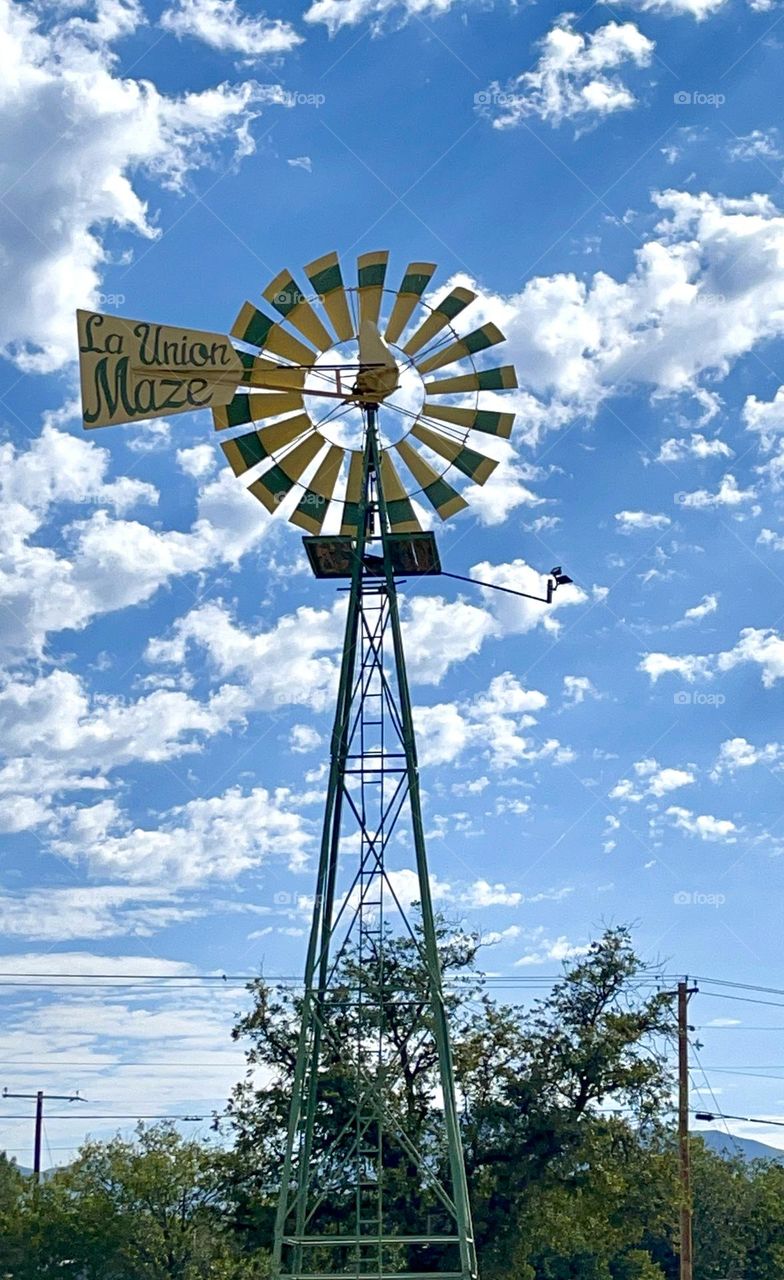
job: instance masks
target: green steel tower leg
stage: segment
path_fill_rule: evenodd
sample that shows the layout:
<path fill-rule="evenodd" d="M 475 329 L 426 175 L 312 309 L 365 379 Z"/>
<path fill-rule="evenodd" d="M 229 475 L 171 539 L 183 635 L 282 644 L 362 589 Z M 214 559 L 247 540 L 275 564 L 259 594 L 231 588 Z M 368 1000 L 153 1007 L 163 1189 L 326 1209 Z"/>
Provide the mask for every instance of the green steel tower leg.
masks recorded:
<path fill-rule="evenodd" d="M 376 407 L 367 405 L 364 467 L 335 720 L 312 925 L 307 953 L 298 1047 L 275 1228 L 272 1280 L 330 1280 L 336 1276 L 367 1280 L 477 1280 L 477 1265 L 458 1117 L 450 1043 L 427 864 L 416 749 L 395 582 L 390 555 L 388 515 L 381 480 Z M 413 994 L 390 985 L 387 952 L 391 917 L 416 944 L 429 1011 L 420 1031 L 434 1045 L 443 1110 L 439 1115 L 438 1157 L 430 1140 L 408 1131 L 395 1102 L 396 1064 L 386 1039 L 387 1016 Z M 385 851 L 403 813 L 410 814 L 421 912 L 420 933 L 415 934 L 398 899 L 386 862 Z M 401 1175 L 409 1179 L 402 1201 L 416 1207 L 423 1220 L 401 1226 L 389 1209 L 395 1195 L 401 1204 Z M 367 544 L 380 541 L 382 556 L 367 556 Z M 391 654 L 385 655 L 386 637 L 391 637 Z M 351 836 L 350 854 L 340 843 Z"/>
<path fill-rule="evenodd" d="M 436 935 L 422 815 L 416 742 L 400 622 L 396 588 L 389 553 L 387 512 L 382 486 L 378 485 L 378 498 L 385 578 L 388 595 L 408 777 L 408 790 L 417 866 L 426 958 L 443 1095 L 450 1167 L 460 1241 L 461 1266 L 465 1275 L 473 1277 L 478 1274 L 472 1221 L 457 1109 L 453 1064 Z M 368 437 L 374 471 L 379 475 L 379 445 L 374 411 L 369 413 Z"/>

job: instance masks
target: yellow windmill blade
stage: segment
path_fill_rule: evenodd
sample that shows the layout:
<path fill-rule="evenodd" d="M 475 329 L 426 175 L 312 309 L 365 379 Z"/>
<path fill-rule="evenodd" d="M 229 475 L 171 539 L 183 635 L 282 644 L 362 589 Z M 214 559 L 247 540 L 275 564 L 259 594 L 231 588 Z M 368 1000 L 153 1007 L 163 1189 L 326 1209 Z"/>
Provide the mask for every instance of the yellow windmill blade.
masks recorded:
<path fill-rule="evenodd" d="M 273 456 L 312 430 L 312 424 L 308 415 L 303 413 L 294 416 L 281 422 L 269 425 L 259 430 L 238 436 L 231 440 L 222 442 L 221 447 L 236 475 L 240 476 L 259 463 Z"/>
<path fill-rule="evenodd" d="M 320 352 L 328 350 L 333 344 L 332 338 L 288 271 L 284 270 L 275 277 L 263 292 L 263 296 L 289 324 L 296 328 Z"/>
<path fill-rule="evenodd" d="M 476 297 L 471 290 L 457 285 L 432 308 L 422 301 L 437 269 L 433 263 L 416 260 L 407 264 L 396 292 L 386 287 L 389 252 L 376 250 L 357 257 L 357 282 L 346 287 L 336 251 L 310 261 L 304 271 L 315 295 L 307 297 L 289 270 L 280 271 L 262 292 L 274 315 L 246 301 L 229 336 L 83 311 L 77 314 L 84 426 L 95 427 L 210 408 L 217 431 L 248 427 L 220 445 L 237 476 L 259 468 L 250 490 L 271 511 L 296 486 L 300 486 L 291 521 L 312 532 L 321 530 L 332 504 L 339 505 L 341 535 L 355 536 L 361 512 L 368 449 L 346 450 L 328 437 L 328 423 L 354 414 L 366 436 L 369 426 L 382 433 L 386 411 L 407 414 L 414 423 L 408 438 L 390 446 L 378 435 L 379 460 L 376 480 L 391 529 L 404 535 L 423 533 L 411 498 L 420 493 L 442 520 L 465 507 L 465 498 L 443 479 L 451 466 L 482 485 L 498 464 L 473 444 L 483 435 L 509 439 L 514 415 L 482 407 L 480 393 L 504 391 L 518 386 L 512 365 L 477 369 L 471 357 L 504 340 L 501 332 L 489 322 L 459 338 L 452 323 Z M 409 395 L 414 389 L 416 371 L 425 390 L 419 409 L 410 414 Z M 434 371 L 470 359 L 470 370 L 433 378 Z M 427 313 L 420 324 L 415 320 L 417 305 Z M 345 473 L 345 492 L 335 498 Z"/>
<path fill-rule="evenodd" d="M 386 341 L 396 343 L 404 329 L 436 270 L 436 264 L 420 262 L 413 262 L 408 264 L 396 296 L 384 333 Z"/>
<path fill-rule="evenodd" d="M 412 435 L 479 485 L 483 485 L 498 465 L 497 461 L 481 454 L 456 440 L 446 437 L 418 422 L 412 429 Z"/>
<path fill-rule="evenodd" d="M 508 439 L 510 435 L 515 416 L 514 414 L 480 409 L 449 406 L 442 406 L 426 400 L 422 407 L 421 414 L 423 418 L 435 419 L 470 430 L 474 430 Z"/>
<path fill-rule="evenodd" d="M 480 370 L 473 373 L 423 382 L 426 395 L 449 394 L 481 390 L 504 390 L 517 388 L 518 384 L 514 366 L 503 366 L 498 368 Z"/>
<path fill-rule="evenodd" d="M 405 354 L 411 356 L 417 353 L 431 341 L 476 298 L 476 294 L 464 287 L 456 287 L 439 302 L 403 347 Z"/>
<path fill-rule="evenodd" d="M 388 251 L 378 251 L 360 255 L 357 260 L 359 308 L 359 322 L 368 321 L 377 326 L 379 318 L 380 307 L 389 255 Z"/>
<path fill-rule="evenodd" d="M 290 390 L 286 391 L 263 393 L 237 393 L 228 406 L 217 408 L 213 411 L 215 430 L 222 430 L 252 422 L 262 421 L 296 409 L 302 410 L 304 406 L 303 396 L 300 391 Z"/>
<path fill-rule="evenodd" d="M 479 328 L 421 361 L 416 363 L 417 370 L 421 375 L 454 362 L 460 359 L 477 353 L 505 340 L 504 336 L 494 324 L 487 323 Z"/>
<path fill-rule="evenodd" d="M 313 350 L 297 340 L 283 326 L 261 312 L 251 302 L 245 302 L 231 331 L 232 336 L 260 349 L 269 351 L 299 365 L 310 366 L 315 362 L 316 354 Z"/>
<path fill-rule="evenodd" d="M 294 448 L 283 457 L 275 461 L 272 466 L 247 488 L 264 506 L 272 514 L 302 476 L 311 462 L 325 446 L 325 440 L 318 431 L 312 429 Z"/>
<path fill-rule="evenodd" d="M 421 526 L 390 456 L 385 450 L 380 456 L 380 476 L 390 527 L 395 532 L 421 532 Z"/>
<path fill-rule="evenodd" d="M 460 510 L 466 508 L 468 504 L 443 478 L 405 438 L 394 447 L 419 485 L 420 491 L 443 521 Z"/>
<path fill-rule="evenodd" d="M 351 317 L 340 265 L 337 253 L 332 252 L 315 260 L 305 267 L 305 272 L 321 302 L 340 342 L 349 341 L 354 335 L 354 327 Z"/>
<path fill-rule="evenodd" d="M 321 529 L 332 499 L 346 451 L 338 446 L 332 444 L 290 517 L 290 521 L 312 534 L 318 534 Z"/>
<path fill-rule="evenodd" d="M 344 535 L 356 534 L 359 521 L 363 474 L 363 454 L 361 450 L 351 450 L 350 458 L 340 533 Z"/>

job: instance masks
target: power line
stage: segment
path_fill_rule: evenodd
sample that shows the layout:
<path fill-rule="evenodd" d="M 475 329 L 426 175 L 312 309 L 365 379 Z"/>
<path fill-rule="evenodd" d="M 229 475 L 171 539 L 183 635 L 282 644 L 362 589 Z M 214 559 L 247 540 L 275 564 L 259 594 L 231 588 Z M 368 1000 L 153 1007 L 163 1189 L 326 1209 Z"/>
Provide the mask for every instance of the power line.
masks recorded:
<path fill-rule="evenodd" d="M 770 1007 L 784 1008 L 784 1002 L 772 1001 L 765 1000 L 719 992 L 704 992 L 703 994 L 712 999 L 719 999 L 748 1004 L 759 1005 Z"/>
<path fill-rule="evenodd" d="M 753 984 L 737 982 L 731 980 L 708 978 L 700 978 L 699 981 L 706 982 L 716 985 L 726 986 L 744 990 L 749 990 L 762 992 L 766 994 L 774 994 L 784 996 L 784 989 Z"/>
<path fill-rule="evenodd" d="M 756 1117 L 743 1116 L 726 1113 L 718 1113 L 697 1111 L 695 1114 L 696 1119 L 707 1122 L 711 1122 L 717 1119 L 742 1121 L 748 1123 L 755 1123 L 780 1127 L 784 1127 L 784 1120 L 779 1120 Z M 734 1138 L 736 1135 L 728 1135 Z"/>
<path fill-rule="evenodd" d="M 707 1086 L 715 1108 L 717 1113 L 719 1112 L 719 1107 L 713 1087 L 705 1069 L 700 1060 L 695 1046 L 692 1044 L 691 1048 L 695 1059 Z M 742 1154 L 739 1145 L 729 1129 L 725 1118 L 724 1124 L 727 1134 L 735 1149 L 736 1155 Z"/>
<path fill-rule="evenodd" d="M 225 1113 L 217 1113 L 206 1115 L 180 1114 L 133 1114 L 111 1113 L 86 1113 L 50 1114 L 47 1118 L 51 1120 L 164 1120 L 191 1122 L 200 1122 L 210 1120 Z M 7 1120 L 29 1120 L 29 1114 L 6 1114 L 0 1113 L 0 1121 Z"/>

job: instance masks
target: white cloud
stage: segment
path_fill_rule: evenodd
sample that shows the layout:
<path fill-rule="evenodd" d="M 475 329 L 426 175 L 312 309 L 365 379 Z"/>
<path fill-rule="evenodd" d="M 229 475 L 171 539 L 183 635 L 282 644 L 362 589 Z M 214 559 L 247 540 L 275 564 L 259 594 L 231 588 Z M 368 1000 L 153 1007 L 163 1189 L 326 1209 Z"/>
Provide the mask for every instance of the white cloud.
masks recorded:
<path fill-rule="evenodd" d="M 151 983 L 147 990 L 135 982 L 132 993 L 122 989 L 123 974 L 147 973 L 151 977 L 193 974 L 190 967 L 138 955 L 112 957 L 80 951 L 4 957 L 14 971 L 93 973 L 101 971 L 116 972 L 115 988 L 110 995 L 108 982 L 65 990 L 63 983 L 52 996 L 40 990 L 28 991 L 7 1010 L 3 1030 L 6 1055 L 15 1060 L 14 1078 L 18 1087 L 32 1093 L 42 1065 L 57 1063 L 62 1085 L 81 1087 L 89 1098 L 100 1099 L 101 1110 L 132 1115 L 149 1113 L 151 1107 L 165 1114 L 186 1113 L 208 1116 L 225 1105 L 227 1095 L 243 1069 L 242 1046 L 232 1044 L 231 1029 L 238 1005 L 238 991 L 222 984 L 205 984 Z M 63 1148 L 69 1141 L 78 1146 L 88 1125 L 75 1120 L 48 1131 L 57 1149 L 56 1161 L 66 1163 L 73 1155 Z M 4 1137 L 9 1146 L 27 1151 L 30 1139 L 28 1122 L 12 1123 Z M 89 1126 L 94 1137 L 111 1137 L 118 1127 L 116 1122 Z M 131 1136 L 132 1123 L 120 1126 Z"/>
<path fill-rule="evenodd" d="M 553 940 L 547 937 L 544 929 L 540 927 L 529 932 L 529 938 L 534 949 L 529 951 L 516 961 L 516 967 L 527 967 L 543 965 L 548 962 L 564 963 L 578 958 L 586 954 L 589 950 L 588 946 L 572 943 L 564 934 Z"/>
<path fill-rule="evenodd" d="M 779 534 L 772 530 L 763 527 L 757 539 L 757 544 L 769 547 L 775 551 L 780 551 L 784 550 L 784 535 Z"/>
<path fill-rule="evenodd" d="M 161 26 L 178 37 L 191 37 L 202 41 L 218 51 L 240 55 L 242 63 L 252 63 L 272 55 L 287 53 L 303 42 L 302 38 L 289 23 L 280 19 L 270 19 L 263 15 L 252 16 L 243 12 L 235 0 L 177 0 L 161 14 Z"/>
<path fill-rule="evenodd" d="M 751 500 L 756 496 L 756 491 L 753 487 L 745 490 L 739 488 L 736 479 L 732 474 L 728 473 L 721 479 L 719 487 L 715 493 L 704 489 L 678 495 L 676 500 L 685 507 L 697 509 L 705 509 L 722 506 L 734 507 Z"/>
<path fill-rule="evenodd" d="M 717 670 L 725 671 L 747 662 L 756 663 L 761 669 L 763 687 L 769 688 L 784 677 L 784 639 L 773 628 L 765 629 L 746 628 L 741 631 L 739 641 L 732 649 L 719 654 L 717 658 Z"/>
<path fill-rule="evenodd" d="M 643 656 L 637 670 L 644 671 L 650 678 L 652 683 L 656 683 L 663 675 L 674 674 L 678 675 L 689 683 L 701 678 L 705 678 L 711 675 L 709 658 L 705 656 L 691 655 L 676 656 L 663 653 L 648 653 Z"/>
<path fill-rule="evenodd" d="M 100 939 L 124 936 L 148 937 L 159 930 L 206 914 L 206 907 L 189 907 L 180 904 L 174 895 L 158 887 L 128 889 L 124 886 L 109 885 L 66 888 L 38 888 L 15 894 L 8 892 L 0 893 L 0 927 L 4 935 L 54 943 L 78 939 Z M 73 958 L 59 954 L 48 957 L 48 971 L 64 968 L 71 971 Z M 103 956 L 99 968 L 106 973 L 113 967 L 121 973 L 122 967 L 103 964 Z M 171 965 L 172 973 L 187 966 Z M 3 957 L 3 969 L 7 968 L 8 957 Z M 73 971 L 78 972 L 78 965 L 74 962 Z"/>
<path fill-rule="evenodd" d="M 733 456 L 733 451 L 725 442 L 717 438 L 708 438 L 700 433 L 692 433 L 688 440 L 681 438 L 669 438 L 663 442 L 655 461 L 660 463 L 671 464 L 688 457 L 692 457 L 701 460 L 713 457 L 724 457 L 729 458 Z"/>
<path fill-rule="evenodd" d="M 0 211 L 0 249 L 5 297 L 15 300 L 0 316 L 0 348 L 24 369 L 55 370 L 75 358 L 74 307 L 95 307 L 109 257 L 103 237 L 105 227 L 120 228 L 150 241 L 161 233 L 134 181 L 139 173 L 171 188 L 181 187 L 188 173 L 227 148 L 238 157 L 254 151 L 250 126 L 262 103 L 280 101 L 280 90 L 248 81 L 172 96 L 161 93 L 150 80 L 139 81 L 114 74 L 115 58 L 107 42 L 130 32 L 141 18 L 140 5 L 101 4 L 97 24 L 76 18 L 46 27 L 33 7 L 5 0 L 0 7 L 0 35 L 4 48 L 4 72 L 0 89 L 0 121 L 13 128 L 14 144 L 5 154 L 3 207 Z"/>
<path fill-rule="evenodd" d="M 508 890 L 506 885 L 501 883 L 492 884 L 485 880 L 481 879 L 474 882 L 462 900 L 466 905 L 474 909 L 479 909 L 497 906 L 518 906 L 523 900 L 523 893 Z"/>
<path fill-rule="evenodd" d="M 649 66 L 655 46 L 633 23 L 610 23 L 586 35 L 574 30 L 571 24 L 573 15 L 564 13 L 540 43 L 540 58 L 534 69 L 523 73 L 508 84 L 503 92 L 495 84 L 484 97 L 496 107 L 494 126 L 500 129 L 513 127 L 532 115 L 558 127 L 564 120 L 601 118 L 636 105 L 634 95 L 615 72 L 626 64 L 639 67 Z"/>
<path fill-rule="evenodd" d="M 562 517 L 551 515 L 537 517 L 529 524 L 525 526 L 526 530 L 532 532 L 538 536 L 542 534 L 552 532 L 560 526 L 562 522 Z"/>
<path fill-rule="evenodd" d="M 733 821 L 726 819 L 720 819 L 708 814 L 696 815 L 691 811 L 677 806 L 671 806 L 665 812 L 677 828 L 704 841 L 713 842 L 718 841 L 728 843 L 735 843 L 738 829 Z"/>
<path fill-rule="evenodd" d="M 378 31 L 386 18 L 397 16 L 400 21 L 404 21 L 410 16 L 421 18 L 431 18 L 450 11 L 456 0 L 313 0 L 303 17 L 305 21 L 312 24 L 321 23 L 327 26 L 330 36 L 334 35 L 345 26 L 354 26 L 366 20 L 371 22 L 374 32 Z"/>
<path fill-rule="evenodd" d="M 753 395 L 748 396 L 744 404 L 742 415 L 746 429 L 759 435 L 761 445 L 767 449 L 772 448 L 784 432 L 784 386 L 780 386 L 776 392 L 772 401 L 762 401 Z"/>
<path fill-rule="evenodd" d="M 726 4 L 728 0 L 633 0 L 634 6 L 645 12 L 659 12 L 668 16 L 690 16 L 700 21 L 710 17 Z"/>
<path fill-rule="evenodd" d="M 510 672 L 493 678 L 485 693 L 463 702 L 414 707 L 420 759 L 424 766 L 453 763 L 469 748 L 489 761 L 493 769 L 502 770 L 516 763 L 549 760 L 555 764 L 565 764 L 574 759 L 574 753 L 554 738 L 535 739 L 527 732 L 536 722 L 535 714 L 545 707 L 548 698 L 539 691 L 524 689 Z"/>
<path fill-rule="evenodd" d="M 558 609 L 584 603 L 588 599 L 584 591 L 573 583 L 558 589 L 550 605 L 485 588 L 481 593 L 495 620 L 497 635 L 526 634 L 540 625 L 548 632 L 557 633 L 561 626 L 554 614 Z M 473 565 L 470 570 L 470 576 L 484 582 L 541 598 L 545 590 L 546 580 L 541 573 L 520 558 L 510 562 L 494 565 L 486 561 Z"/>
<path fill-rule="evenodd" d="M 451 666 L 464 661 L 478 652 L 485 640 L 497 632 L 497 626 L 490 612 L 477 606 L 460 601 L 448 601 L 442 597 L 412 595 L 403 601 L 403 632 L 409 676 L 415 682 L 438 684 Z"/>
<path fill-rule="evenodd" d="M 282 858 L 295 867 L 300 865 L 310 849 L 312 837 L 302 817 L 294 807 L 297 798 L 285 787 L 272 792 L 258 786 L 246 794 L 234 786 L 221 795 L 197 799 L 171 810 L 153 830 L 134 827 L 112 802 L 73 811 L 67 832 L 53 843 L 57 851 L 77 864 L 86 862 L 92 874 L 106 874 L 125 881 L 190 887 L 216 880 L 230 880 L 274 857 Z"/>
<path fill-rule="evenodd" d="M 695 782 L 696 776 L 692 768 L 663 767 L 652 757 L 634 763 L 633 768 L 637 781 L 628 778 L 620 780 L 610 792 L 610 798 L 639 804 L 645 797 L 659 798 L 670 792 Z M 620 825 L 614 817 L 607 829 L 616 831 Z"/>
<path fill-rule="evenodd" d="M 648 792 L 655 797 L 660 797 L 672 791 L 691 784 L 695 781 L 695 775 L 691 770 L 676 768 L 659 768 L 655 761 L 645 762 L 652 766 L 647 777 Z"/>
<path fill-rule="evenodd" d="M 321 745 L 322 739 L 319 733 L 310 726 L 302 724 L 296 724 L 291 727 L 289 738 L 290 750 L 296 754 L 306 754 L 314 750 Z"/>
<path fill-rule="evenodd" d="M 290 158 L 286 161 L 289 166 L 302 169 L 309 173 L 312 172 L 312 161 L 310 156 L 304 155 L 297 157 Z"/>
<path fill-rule="evenodd" d="M 421 901 L 421 895 L 418 875 L 415 870 L 408 868 L 402 869 L 389 869 L 385 871 L 385 878 L 392 890 L 402 911 L 407 914 L 411 911 L 413 904 Z M 451 885 L 441 881 L 432 872 L 429 878 L 431 896 L 435 902 L 451 900 L 453 894 Z M 385 908 L 388 913 L 395 905 L 389 895 L 385 894 Z M 356 894 L 350 901 L 357 901 Z"/>
<path fill-rule="evenodd" d="M 503 441 L 494 446 L 500 458 L 499 463 L 487 482 L 482 487 L 474 486 L 470 496 L 471 510 L 484 526 L 493 526 L 504 522 L 512 511 L 521 506 L 540 506 L 544 501 L 529 488 L 527 482 L 539 476 L 536 469 L 515 459 L 513 450 Z"/>
<path fill-rule="evenodd" d="M 107 792 L 111 772 L 131 762 L 160 763 L 200 749 L 204 739 L 243 722 L 247 701 L 241 690 L 225 685 L 201 702 L 179 690 L 157 689 L 135 701 L 116 696 L 90 697 L 82 679 L 69 671 L 56 670 L 42 676 L 9 677 L 0 682 L 0 722 L 5 760 L 0 769 L 0 831 L 19 831 L 41 826 L 48 832 L 56 831 L 64 813 L 55 806 L 68 793 Z M 77 812 L 111 821 L 116 815 L 110 799 Z"/>
<path fill-rule="evenodd" d="M 634 270 L 619 280 L 601 270 L 588 278 L 569 273 L 532 277 L 516 295 L 495 295 L 473 282 L 480 295 L 477 306 L 483 317 L 492 317 L 507 336 L 509 357 L 515 364 L 524 390 L 509 395 L 509 405 L 522 415 L 519 431 L 531 440 L 584 414 L 594 415 L 604 398 L 640 385 L 663 395 L 697 394 L 704 405 L 703 376 L 724 377 L 737 359 L 763 341 L 784 333 L 784 216 L 769 197 L 757 194 L 745 199 L 671 190 L 652 194 L 662 219 L 636 252 Z M 461 274 L 450 283 L 472 284 L 468 277 Z"/>
<path fill-rule="evenodd" d="M 784 638 L 773 628 L 744 628 L 740 633 L 739 640 L 733 648 L 715 654 L 674 656 L 662 653 L 647 653 L 637 668 L 649 675 L 653 684 L 665 674 L 677 674 L 690 683 L 701 678 L 711 678 L 714 674 L 727 671 L 745 663 L 754 663 L 760 666 L 763 686 L 768 688 L 784 677 Z"/>
<path fill-rule="evenodd" d="M 517 816 L 522 816 L 526 814 L 530 811 L 531 806 L 528 801 L 505 796 L 501 796 L 496 799 L 495 812 L 500 815 L 508 813 Z"/>
<path fill-rule="evenodd" d="M 755 129 L 748 134 L 737 137 L 729 146 L 728 153 L 730 159 L 743 161 L 754 160 L 761 160 L 765 162 L 775 162 L 781 160 L 783 154 L 776 136 L 776 129 L 766 133 L 764 130 Z"/>
<path fill-rule="evenodd" d="M 738 771 L 761 763 L 769 767 L 779 762 L 784 752 L 784 747 L 775 741 L 756 748 L 743 737 L 736 737 L 723 742 L 720 747 L 719 755 L 711 772 L 711 777 L 717 780 L 725 773 L 734 774 Z"/>
<path fill-rule="evenodd" d="M 176 455 L 177 464 L 184 473 L 195 479 L 202 479 L 213 472 L 217 463 L 217 457 L 216 450 L 210 444 L 204 444 L 177 450 Z"/>
<path fill-rule="evenodd" d="M 587 697 L 598 699 L 600 695 L 590 679 L 584 676 L 565 675 L 563 679 L 565 705 L 573 706 L 581 704 Z"/>
<path fill-rule="evenodd" d="M 512 925 L 501 931 L 491 931 L 482 935 L 482 945 L 496 945 L 505 942 L 509 942 L 518 938 L 523 930 L 518 926 Z"/>
<path fill-rule="evenodd" d="M 425 766 L 441 765 L 453 762 L 463 753 L 470 739 L 472 730 L 469 721 L 457 705 L 449 703 L 426 707 L 414 707 L 414 721 L 417 734 L 418 752 L 420 763 Z"/>
<path fill-rule="evenodd" d="M 59 431 L 53 424 L 54 415 L 47 415 L 41 434 L 24 451 L 7 441 L 0 444 L 0 499 L 6 507 L 4 524 L 8 525 L 16 514 L 23 525 L 29 517 L 20 507 L 43 517 L 56 502 L 83 505 L 105 505 L 122 514 L 140 503 L 157 504 L 157 490 L 148 483 L 125 477 L 110 482 L 107 478 L 109 452 L 96 447 L 88 440 Z"/>
<path fill-rule="evenodd" d="M 687 609 L 684 614 L 682 619 L 673 625 L 680 626 L 689 625 L 700 622 L 706 617 L 716 612 L 718 608 L 718 596 L 715 594 L 706 594 L 698 604 Z"/>
<path fill-rule="evenodd" d="M 658 514 L 641 511 L 631 511 L 627 510 L 614 514 L 619 533 L 629 533 L 637 531 L 663 530 L 669 527 L 671 523 L 670 518 L 663 514 Z"/>
<path fill-rule="evenodd" d="M 194 967 L 187 962 L 171 960 L 147 955 L 99 955 L 83 951 L 49 951 L 4 954 L 2 960 L 2 970 L 10 974 L 29 974 L 36 975 L 53 974 L 72 975 L 76 978 L 93 974 L 100 969 L 106 976 L 106 981 L 133 973 L 148 976 L 176 976 L 191 973 Z M 110 891 L 97 886 L 97 893 L 115 892 L 137 901 L 143 901 L 151 891 L 111 887 Z M 85 890 L 63 890 L 64 895 Z M 50 892 L 56 895 L 57 889 Z"/>
<path fill-rule="evenodd" d="M 224 563 L 233 566 L 266 535 L 271 521 L 227 469 L 198 492 L 197 517 L 189 532 L 154 529 L 135 520 L 117 518 L 105 509 L 89 512 L 90 507 L 110 508 L 121 516 L 137 504 L 156 504 L 159 495 L 151 485 L 127 478 L 107 480 L 108 451 L 85 439 L 57 430 L 49 421 L 27 450 L 16 450 L 11 443 L 0 444 L 0 659 L 23 655 L 42 656 L 49 633 L 83 629 L 96 616 L 146 601 L 173 578 Z M 59 546 L 42 545 L 39 533 L 57 506 L 67 519 Z"/>

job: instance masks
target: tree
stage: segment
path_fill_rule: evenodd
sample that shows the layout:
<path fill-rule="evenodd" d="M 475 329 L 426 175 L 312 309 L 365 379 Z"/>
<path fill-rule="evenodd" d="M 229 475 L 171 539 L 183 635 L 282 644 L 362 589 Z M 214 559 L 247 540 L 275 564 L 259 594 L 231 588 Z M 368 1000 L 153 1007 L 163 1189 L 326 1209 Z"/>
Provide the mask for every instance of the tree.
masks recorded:
<path fill-rule="evenodd" d="M 562 1188 L 574 1196 L 597 1177 L 597 1152 L 611 1146 L 614 1160 L 634 1154 L 642 1136 L 652 1156 L 662 1143 L 657 1121 L 670 1086 L 665 1044 L 673 1026 L 669 996 L 646 990 L 652 971 L 637 958 L 627 928 L 612 928 L 591 945 L 586 956 L 571 966 L 553 990 L 529 1011 L 497 1005 L 486 996 L 469 1033 L 460 1038 L 455 1050 L 460 1084 L 465 1100 L 466 1144 L 478 1237 L 487 1275 L 504 1277 L 520 1264 L 520 1239 L 530 1201 L 551 1188 Z M 617 1112 L 616 1119 L 605 1119 L 600 1109 L 607 1105 Z"/>
<path fill-rule="evenodd" d="M 29 1182 L 19 1170 L 15 1162 L 9 1159 L 4 1153 L 0 1153 L 0 1277 L 14 1273 L 24 1255 L 27 1238 L 25 1215 L 26 1195 L 29 1189 Z"/>
<path fill-rule="evenodd" d="M 21 1280 L 46 1280 L 71 1275 L 82 1280 L 232 1280 L 267 1275 L 265 1259 L 244 1259 L 225 1222 L 226 1153 L 202 1143 L 184 1140 L 171 1125 L 163 1124 L 148 1128 L 140 1124 L 135 1141 L 87 1142 L 70 1168 L 59 1171 L 39 1189 L 29 1215 L 31 1235 L 37 1242 L 25 1267 L 13 1274 Z"/>
<path fill-rule="evenodd" d="M 652 1280 L 666 1274 L 646 1249 L 646 1222 L 674 1216 L 670 1158 L 665 1155 L 657 1119 L 670 1087 L 664 1043 L 673 1026 L 669 997 L 649 990 L 650 971 L 635 955 L 628 929 L 609 929 L 565 975 L 548 996 L 528 1010 L 495 1003 L 475 970 L 479 941 L 439 920 L 438 939 L 446 982 L 466 1154 L 483 1274 L 486 1280 L 560 1280 L 560 1273 L 592 1280 L 616 1279 L 612 1258 L 621 1259 L 617 1280 Z M 296 1050 L 300 1002 L 291 992 L 277 993 L 260 980 L 253 985 L 254 1008 L 236 1024 L 235 1037 L 247 1040 L 248 1076 L 233 1092 L 229 1117 L 240 1155 L 256 1160 L 260 1173 L 244 1210 L 249 1220 L 255 1190 L 257 1238 L 269 1243 Z M 388 983 L 411 994 L 411 1000 L 385 1011 L 382 1030 L 386 1054 L 394 1066 L 388 1103 L 419 1147 L 426 1147 L 438 1121 L 435 1053 L 423 1034 L 427 1024 L 427 1002 L 418 939 L 387 937 Z M 357 957 L 347 953 L 337 972 L 338 995 L 325 1041 L 318 1143 L 334 1142 L 353 1103 L 358 1051 L 379 1031 L 377 1020 L 346 997 L 357 983 Z M 656 1175 L 647 1179 L 654 1206 L 638 1203 L 626 1226 L 619 1220 L 635 1201 L 637 1182 L 613 1173 L 622 1157 L 638 1179 L 646 1152 Z M 389 1201 L 390 1220 L 404 1233 L 413 1194 L 403 1165 Z M 555 1251 L 533 1241 L 530 1212 L 533 1202 L 564 1230 Z M 591 1254 L 578 1240 L 579 1231 L 605 1242 Z M 255 1081 L 259 1066 L 264 1070 L 263 1084 Z M 615 1117 L 601 1114 L 606 1105 L 615 1110 Z"/>

